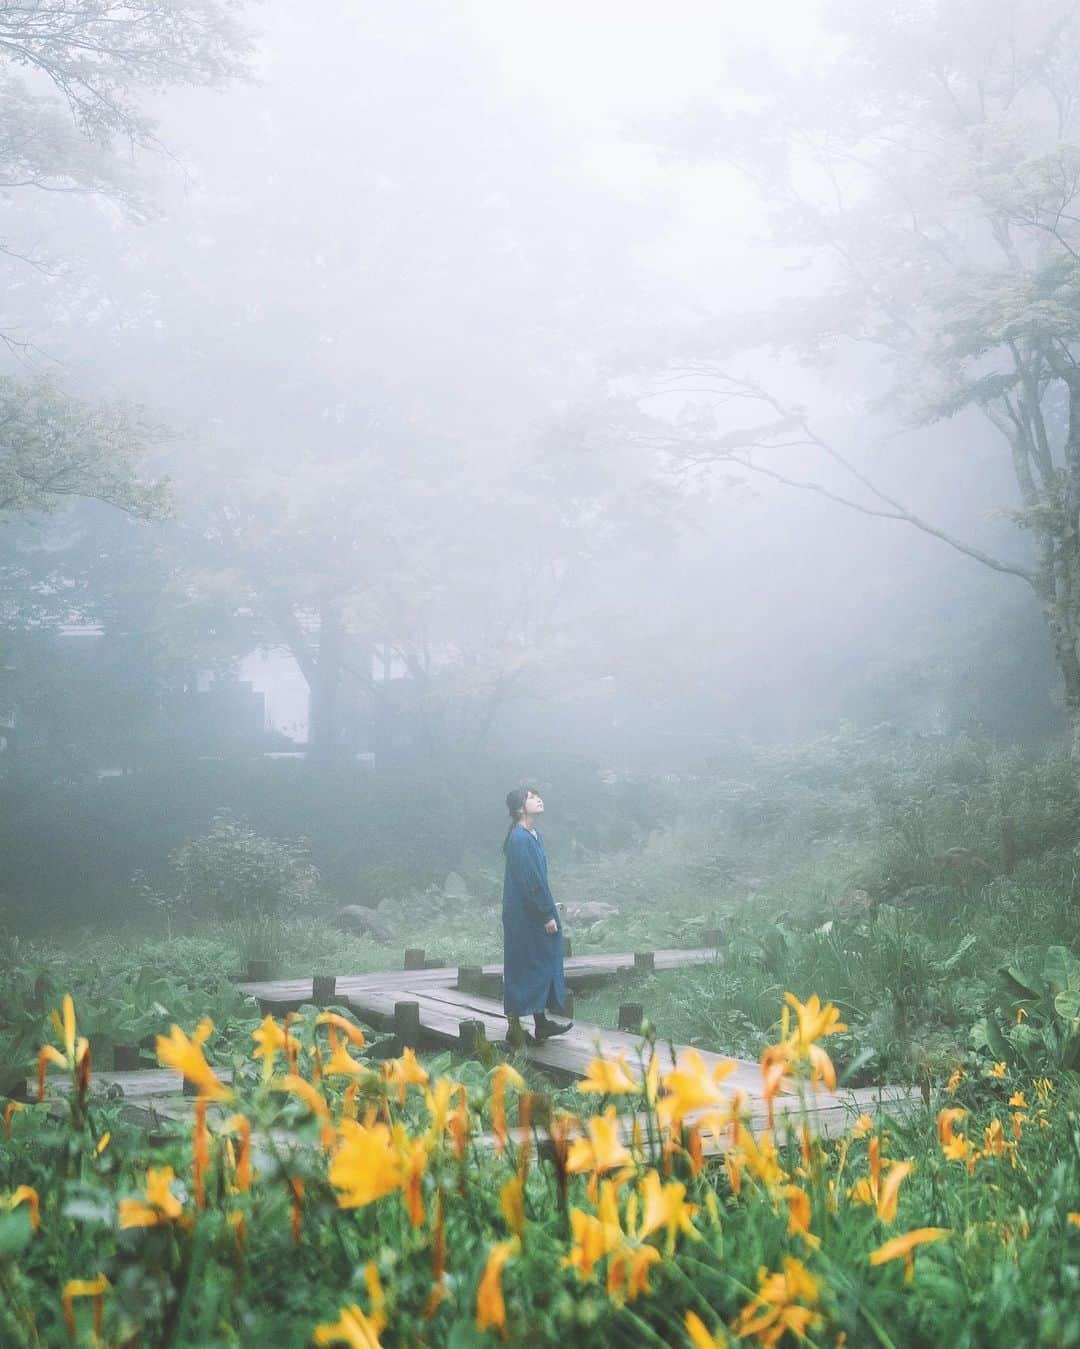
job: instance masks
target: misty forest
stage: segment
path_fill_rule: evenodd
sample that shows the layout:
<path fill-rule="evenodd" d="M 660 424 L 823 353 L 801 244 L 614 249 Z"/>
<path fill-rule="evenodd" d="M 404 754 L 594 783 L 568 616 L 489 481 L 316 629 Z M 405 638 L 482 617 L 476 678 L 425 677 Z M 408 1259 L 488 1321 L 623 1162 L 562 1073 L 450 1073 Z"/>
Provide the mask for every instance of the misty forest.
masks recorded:
<path fill-rule="evenodd" d="M 1080 6 L 1073 0 L 586 0 L 0 0 L 0 1347 L 470 1346 L 1080 1346 Z"/>

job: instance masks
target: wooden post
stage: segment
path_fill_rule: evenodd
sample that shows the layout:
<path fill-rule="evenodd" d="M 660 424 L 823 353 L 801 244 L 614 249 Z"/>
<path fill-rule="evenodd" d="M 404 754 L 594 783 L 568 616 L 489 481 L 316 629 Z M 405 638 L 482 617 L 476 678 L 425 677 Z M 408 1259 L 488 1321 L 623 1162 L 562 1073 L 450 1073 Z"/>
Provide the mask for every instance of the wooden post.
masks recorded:
<path fill-rule="evenodd" d="M 461 992 L 477 993 L 483 976 L 482 966 L 476 965 L 458 966 L 457 987 Z"/>
<path fill-rule="evenodd" d="M 574 994 L 571 989 L 567 989 L 565 995 L 564 1003 L 562 1009 L 563 1014 L 573 1020 L 574 1014 Z"/>
<path fill-rule="evenodd" d="M 1016 859 L 1016 820 L 1014 816 L 1008 815 L 1000 817 L 1000 848 L 1002 868 L 1006 874 L 1011 875 L 1015 869 Z"/>
<path fill-rule="evenodd" d="M 563 942 L 563 953 L 565 958 L 571 958 L 573 953 L 572 948 L 572 943 L 570 938 L 564 935 Z"/>
<path fill-rule="evenodd" d="M 314 975 L 313 980 L 313 986 L 312 1001 L 314 1005 L 321 1008 L 333 1004 L 336 1000 L 336 975 Z"/>
<path fill-rule="evenodd" d="M 425 957 L 422 968 L 429 969 L 439 969 L 446 968 L 446 961 L 444 957 L 440 956 Z"/>
<path fill-rule="evenodd" d="M 141 1066 L 141 1052 L 138 1045 L 130 1044 L 113 1044 L 113 1071 L 138 1071 Z"/>
<path fill-rule="evenodd" d="M 421 970 L 425 968 L 425 951 L 421 948 L 406 948 L 404 958 L 404 968 L 407 970 Z"/>
<path fill-rule="evenodd" d="M 420 1004 L 415 1001 L 401 1001 L 394 1004 L 394 1029 L 401 1046 L 417 1049 L 420 1037 Z"/>
<path fill-rule="evenodd" d="M 723 933 L 721 928 L 708 928 L 703 931 L 702 936 L 702 943 L 705 948 L 709 948 L 716 949 L 723 943 Z"/>
<path fill-rule="evenodd" d="M 619 1005 L 618 1014 L 618 1029 L 636 1034 L 640 1032 L 641 1027 L 644 1017 L 644 1012 L 642 1003 L 633 1002 Z"/>
<path fill-rule="evenodd" d="M 486 1042 L 486 1030 L 484 1021 L 470 1019 L 459 1022 L 459 1039 L 461 1051 L 464 1055 L 474 1058 L 479 1057 L 482 1047 Z"/>
<path fill-rule="evenodd" d="M 263 959 L 249 959 L 247 965 L 247 982 L 261 982 L 268 981 L 271 976 L 271 966 L 270 961 Z"/>
<path fill-rule="evenodd" d="M 185 1096 L 197 1096 L 200 1092 L 197 1084 L 184 1076 L 182 1087 L 182 1094 Z"/>
<path fill-rule="evenodd" d="M 655 972 L 655 954 L 652 952 L 639 952 L 634 954 L 634 971 L 638 974 L 650 974 Z"/>

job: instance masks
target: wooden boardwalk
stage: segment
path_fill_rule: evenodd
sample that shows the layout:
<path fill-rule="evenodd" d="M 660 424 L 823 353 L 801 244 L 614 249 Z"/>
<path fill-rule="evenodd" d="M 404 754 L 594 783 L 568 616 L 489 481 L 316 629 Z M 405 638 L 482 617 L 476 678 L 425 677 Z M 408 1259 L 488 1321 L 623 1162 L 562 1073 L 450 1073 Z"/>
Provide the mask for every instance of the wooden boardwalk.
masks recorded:
<path fill-rule="evenodd" d="M 471 967 L 412 968 L 316 981 L 309 979 L 250 982 L 239 987 L 257 1000 L 262 1011 L 278 1014 L 318 999 L 322 1006 L 346 1006 L 364 1023 L 396 1033 L 395 1053 L 404 1045 L 458 1049 L 470 1057 L 484 1053 L 483 1043 L 503 1043 L 508 1025 L 497 994 L 502 976 L 501 964 Z M 527 1043 L 520 1052 L 549 1074 L 570 1082 L 585 1077 L 589 1063 L 599 1056 L 611 1060 L 622 1054 L 634 1070 L 641 1050 L 640 1035 L 579 1022 L 567 1034 L 540 1044 Z M 715 949 L 676 949 L 643 954 L 619 954 L 567 957 L 564 966 L 570 988 L 595 986 L 627 974 L 680 969 L 709 964 L 718 959 Z M 918 1106 L 920 1098 L 912 1089 L 889 1087 L 820 1092 L 810 1107 L 816 1131 L 829 1136 L 849 1127 L 854 1115 L 882 1110 L 902 1114 Z M 129 1072 L 94 1071 L 95 1083 L 118 1088 L 127 1103 L 166 1120 L 187 1117 L 192 1101 L 182 1096 L 180 1075 L 166 1069 Z M 724 1080 L 725 1090 L 743 1092 L 755 1130 L 766 1126 L 767 1111 L 758 1063 L 736 1059 L 734 1071 Z M 803 1108 L 798 1094 L 786 1090 L 774 1102 L 777 1119 Z M 665 1071 L 688 1046 L 672 1045 L 660 1038 L 657 1043 Z M 695 1047 L 708 1067 L 732 1058 Z M 706 1153 L 722 1151 L 723 1140 L 706 1140 Z M 51 1093 L 62 1094 L 66 1084 L 50 1077 Z M 633 1116 L 623 1116 L 623 1128 L 632 1129 Z"/>
<path fill-rule="evenodd" d="M 377 972 L 336 978 L 336 995 L 344 1003 L 372 991 L 396 991 L 400 1002 L 414 993 L 440 987 L 457 987 L 460 967 L 443 967 Z M 569 988 L 581 988 L 603 983 L 624 974 L 648 969 L 648 962 L 639 954 L 605 954 L 567 957 L 564 963 L 565 980 Z M 241 991 L 250 995 L 269 1011 L 289 1010 L 313 1000 L 314 979 L 245 982 L 239 985 Z M 660 972 L 709 964 L 717 960 L 717 952 L 712 949 L 691 948 L 663 950 L 643 954 L 652 960 L 651 969 Z M 497 982 L 502 978 L 502 964 L 493 963 L 469 968 L 485 980 Z"/>

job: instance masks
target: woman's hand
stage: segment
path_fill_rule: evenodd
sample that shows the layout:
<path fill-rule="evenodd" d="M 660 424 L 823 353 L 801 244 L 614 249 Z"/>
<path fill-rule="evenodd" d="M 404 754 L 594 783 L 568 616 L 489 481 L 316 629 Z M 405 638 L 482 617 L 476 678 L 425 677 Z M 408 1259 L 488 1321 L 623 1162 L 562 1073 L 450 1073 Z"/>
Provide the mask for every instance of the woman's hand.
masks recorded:
<path fill-rule="evenodd" d="M 545 925 L 545 932 L 551 935 L 556 935 L 558 931 L 558 922 L 553 918 L 547 921 Z"/>

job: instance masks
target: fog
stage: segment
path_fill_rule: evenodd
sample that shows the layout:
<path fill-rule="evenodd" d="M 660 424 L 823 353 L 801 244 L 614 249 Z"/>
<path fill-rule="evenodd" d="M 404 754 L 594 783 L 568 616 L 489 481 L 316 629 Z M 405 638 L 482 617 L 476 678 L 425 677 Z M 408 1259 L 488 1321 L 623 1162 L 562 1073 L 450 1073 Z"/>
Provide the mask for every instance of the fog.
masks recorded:
<path fill-rule="evenodd" d="M 825 174 L 820 149 L 891 89 L 911 123 L 909 51 L 884 64 L 871 25 L 842 5 L 620 4 L 329 4 L 252 6 L 223 38 L 233 67 L 116 85 L 144 123 L 96 126 L 44 68 L 10 63 L 68 161 L 4 188 L 4 368 L 20 388 L 43 376 L 62 396 L 119 409 L 125 430 L 111 479 L 8 509 L 3 534 L 6 774 L 34 761 L 47 778 L 134 771 L 150 756 L 288 754 L 373 768 L 458 762 L 492 752 L 522 775 L 545 750 L 679 771 L 725 743 L 780 743 L 885 723 L 903 735 L 1058 736 L 1067 718 L 1053 646 L 1023 572 L 1038 546 L 1012 513 L 1022 503 L 1007 443 L 977 397 L 931 413 L 937 375 L 972 361 L 972 378 L 992 377 L 993 358 L 946 351 L 918 306 L 943 283 L 918 258 L 897 290 L 896 237 L 878 239 L 889 281 L 865 287 L 904 340 L 885 340 L 865 303 L 833 321 L 823 307 L 847 301 L 841 266 L 814 243 L 830 192 L 855 221 L 844 257 L 864 280 L 877 210 L 855 148 L 839 179 Z M 955 205 L 912 177 L 911 219 L 949 228 Z M 126 472 L 161 489 L 153 506 L 124 497 Z M 1062 437 L 1060 386 L 1044 390 L 1050 436 Z M 851 50 L 852 87 L 838 90 L 829 72 Z M 922 374 L 912 375 L 913 333 L 923 333 Z M 972 266 L 987 252 L 972 224 Z"/>
<path fill-rule="evenodd" d="M 1080 2 L 1054 0 L 0 0 L 0 1345 L 358 1345 L 1079 1345 L 1080 1011 Z"/>

